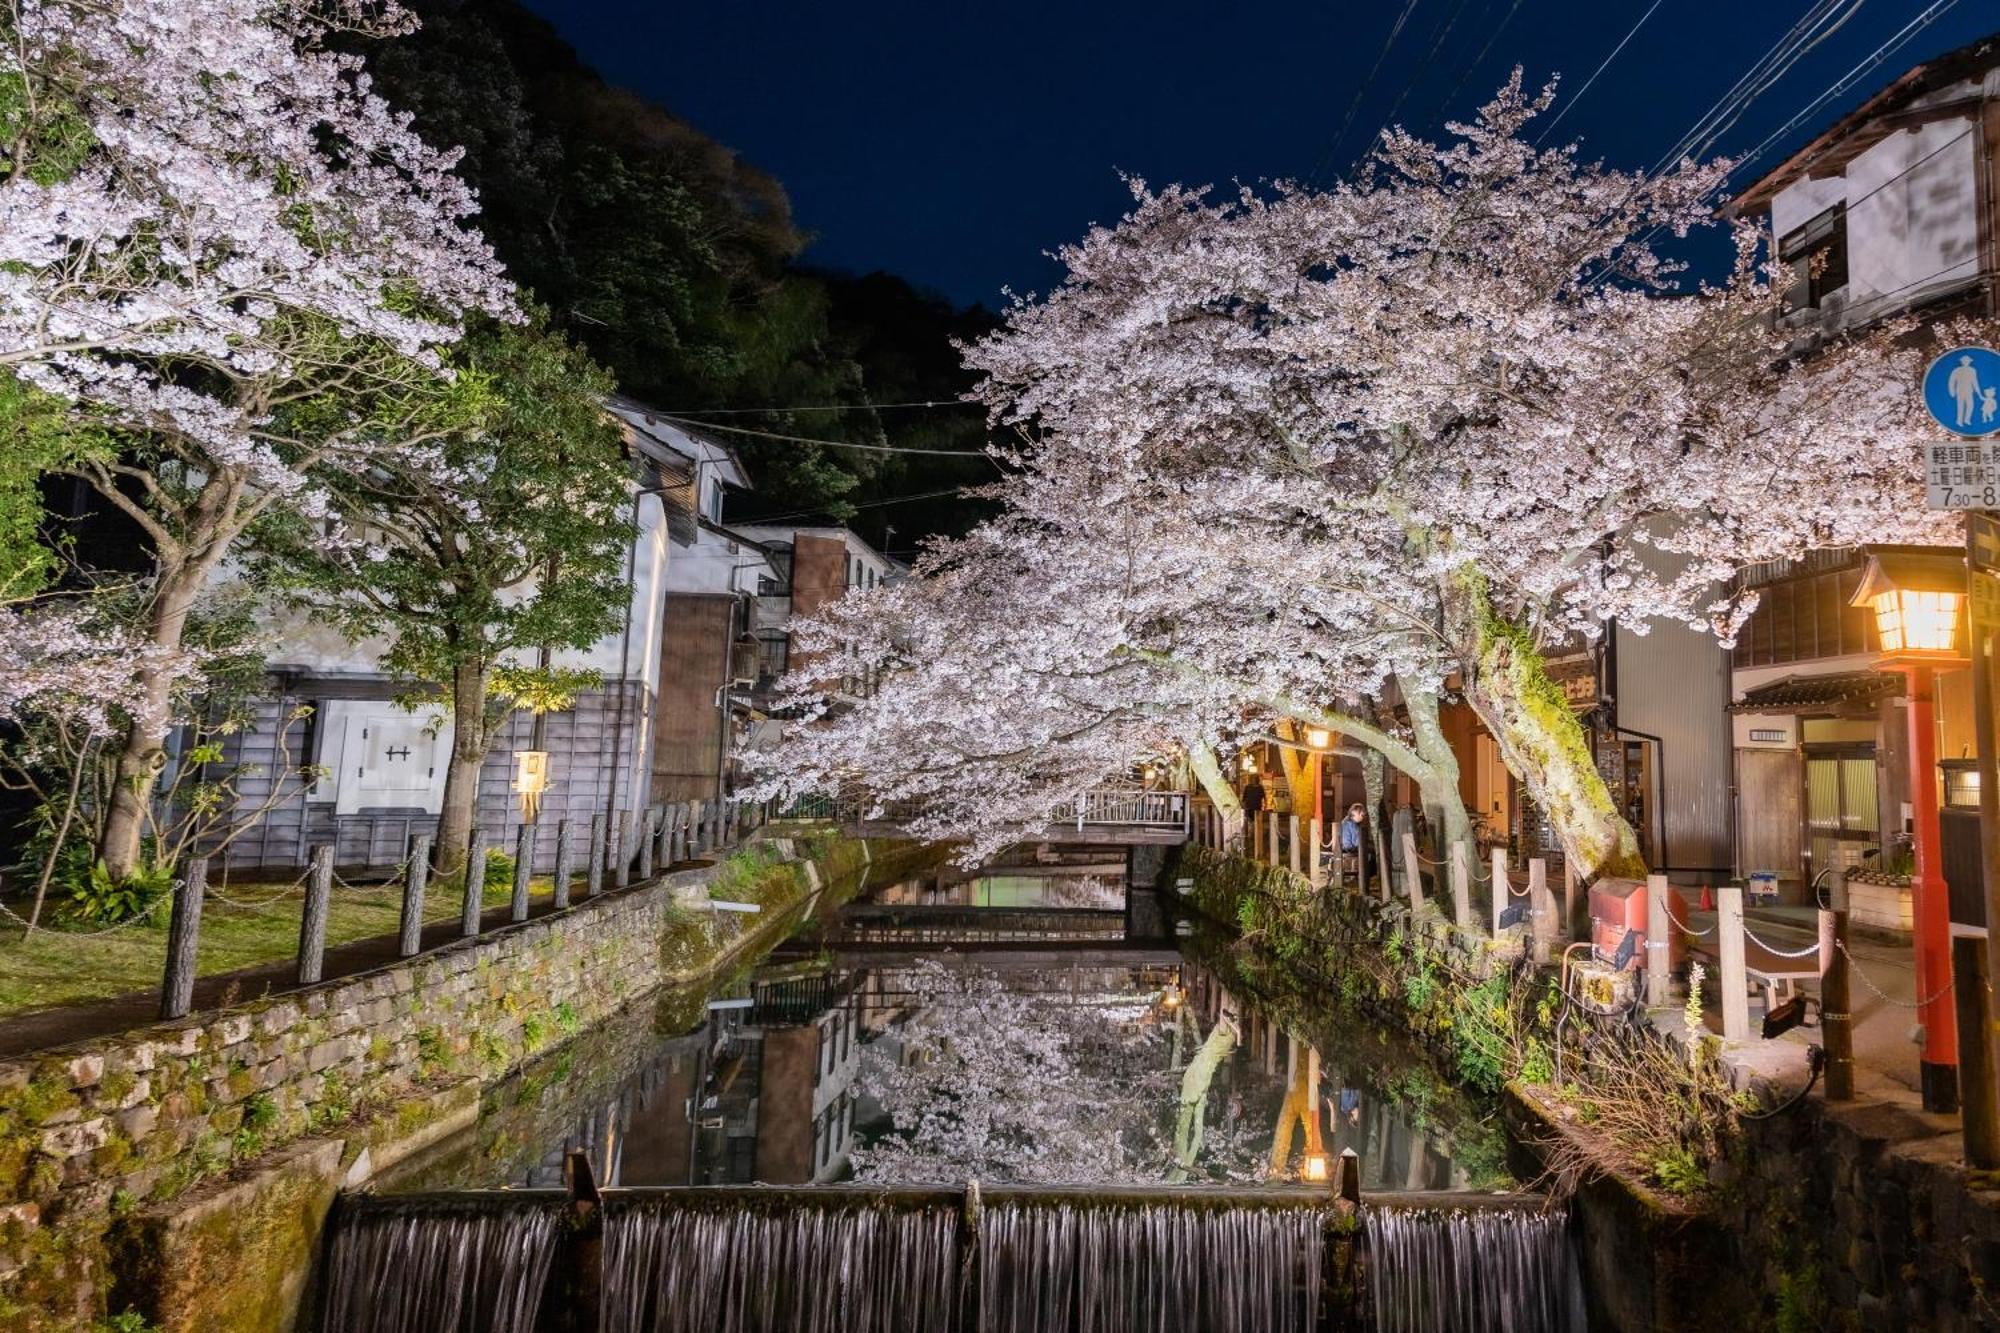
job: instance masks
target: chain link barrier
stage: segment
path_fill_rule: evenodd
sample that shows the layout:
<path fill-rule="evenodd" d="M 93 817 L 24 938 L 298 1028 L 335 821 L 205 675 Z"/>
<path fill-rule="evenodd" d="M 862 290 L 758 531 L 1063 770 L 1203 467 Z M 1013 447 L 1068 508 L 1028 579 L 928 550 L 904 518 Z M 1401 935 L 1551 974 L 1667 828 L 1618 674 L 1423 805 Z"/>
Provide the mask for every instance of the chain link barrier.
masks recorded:
<path fill-rule="evenodd" d="M 1899 1000 L 1887 994 L 1871 979 L 1843 942 L 1836 940 L 1836 946 L 1847 960 L 1854 976 L 1879 999 L 1892 1006 L 1913 1011 L 1922 1009 L 1950 994 L 1953 988 L 1952 980 L 1948 980 L 1929 997 L 1914 1001 Z"/>
<path fill-rule="evenodd" d="M 174 890 L 163 894 L 137 915 L 101 928 L 88 931 L 60 929 L 45 923 L 38 923 L 32 926 L 28 921 L 0 903 L 0 914 L 27 931 L 37 931 L 66 938 L 82 939 L 99 938 L 149 923 L 164 906 L 172 902 L 181 882 L 175 881 Z"/>

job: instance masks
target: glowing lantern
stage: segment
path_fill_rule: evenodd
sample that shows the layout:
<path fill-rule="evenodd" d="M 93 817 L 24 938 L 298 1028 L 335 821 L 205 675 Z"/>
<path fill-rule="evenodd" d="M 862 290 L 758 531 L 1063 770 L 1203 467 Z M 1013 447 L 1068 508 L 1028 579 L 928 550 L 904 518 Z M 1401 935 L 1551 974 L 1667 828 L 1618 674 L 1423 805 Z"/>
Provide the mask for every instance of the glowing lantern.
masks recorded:
<path fill-rule="evenodd" d="M 1332 743 L 1332 734 L 1329 729 L 1322 727 L 1310 727 L 1306 733 L 1308 745 L 1315 751 L 1326 751 Z"/>
<path fill-rule="evenodd" d="M 1310 1152 L 1304 1156 L 1302 1170 L 1302 1177 L 1307 1183 L 1322 1184 L 1328 1182 L 1331 1176 L 1330 1159 L 1325 1152 Z"/>
<path fill-rule="evenodd" d="M 1955 556 L 1885 554 L 1872 556 L 1852 605 L 1869 607 L 1874 613 L 1883 654 L 1889 657 L 1954 655 L 1958 621 L 1967 580 L 1963 561 Z"/>

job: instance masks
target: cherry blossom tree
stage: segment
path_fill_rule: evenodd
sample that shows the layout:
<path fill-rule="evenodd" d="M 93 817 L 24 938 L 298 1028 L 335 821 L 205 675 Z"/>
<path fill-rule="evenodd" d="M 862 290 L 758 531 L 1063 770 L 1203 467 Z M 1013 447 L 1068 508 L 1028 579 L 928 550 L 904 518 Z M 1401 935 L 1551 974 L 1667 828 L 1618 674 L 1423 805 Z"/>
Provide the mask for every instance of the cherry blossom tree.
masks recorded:
<path fill-rule="evenodd" d="M 359 466 L 384 445 L 402 450 L 461 424 L 477 407 L 479 385 L 441 375 L 437 351 L 469 311 L 511 315 L 511 293 L 488 249 L 467 226 L 475 201 L 452 171 L 456 154 L 431 149 L 374 92 L 358 59 L 327 48 L 336 30 L 398 31 L 412 22 L 392 1 L 220 0 L 193 6 L 174 0 L 20 0 L 0 27 L 0 369 L 64 403 L 105 442 L 77 449 L 58 466 L 84 479 L 146 534 L 154 563 L 148 604 L 137 628 L 136 691 L 99 852 L 114 879 L 138 865 L 143 806 L 162 759 L 172 676 L 150 663 L 177 648 L 197 599 L 246 527 L 275 505 L 314 515 L 322 502 L 307 477 L 314 466 Z"/>
<path fill-rule="evenodd" d="M 1716 591 L 1745 564 L 1858 541 L 1924 541 L 1943 530 L 1917 499 L 1923 429 L 1911 393 L 1918 355 L 1885 329 L 1796 363 L 1767 319 L 1772 293 L 1748 250 L 1726 283 L 1677 295 L 1675 269 L 1649 242 L 1706 220 L 1726 166 L 1689 164 L 1649 177 L 1586 163 L 1574 146 L 1538 149 L 1522 133 L 1550 98 L 1524 94 L 1518 77 L 1442 146 L 1393 130 L 1356 180 L 1322 192 L 1284 185 L 1213 201 L 1204 190 L 1134 188 L 1134 211 L 1060 252 L 1069 276 L 1045 298 L 1017 303 L 1001 330 L 967 350 L 995 420 L 1034 433 L 1036 460 L 1074 454 L 1103 473 L 1178 492 L 1179 525 L 1158 538 L 1287 550 L 1299 604 L 1341 603 L 1325 620 L 1327 634 L 1356 633 L 1359 608 L 1375 602 L 1374 636 L 1401 634 L 1406 699 L 1455 680 L 1583 873 L 1640 873 L 1636 841 L 1595 770 L 1582 729 L 1541 666 L 1549 645 L 1597 636 L 1613 616 L 1637 629 L 1662 618 L 1732 635 L 1753 603 Z M 1218 657 L 1196 640 L 1174 650 L 1189 669 L 1214 673 Z M 1288 675 L 1298 655 L 1281 653 L 1267 661 Z M 1237 634 L 1241 616 L 1215 620 Z"/>

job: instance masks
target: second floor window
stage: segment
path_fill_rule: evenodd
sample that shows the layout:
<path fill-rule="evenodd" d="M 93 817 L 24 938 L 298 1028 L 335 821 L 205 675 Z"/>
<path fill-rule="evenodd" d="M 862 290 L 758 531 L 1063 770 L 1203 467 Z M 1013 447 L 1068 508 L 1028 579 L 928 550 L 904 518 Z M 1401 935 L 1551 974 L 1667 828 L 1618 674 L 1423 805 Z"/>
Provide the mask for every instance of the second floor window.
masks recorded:
<path fill-rule="evenodd" d="M 1794 310 L 1820 308 L 1826 296 L 1845 287 L 1848 282 L 1847 233 L 1844 204 L 1836 204 L 1785 235 L 1779 242 L 1779 259 L 1790 275 L 1786 296 L 1787 309 Z"/>

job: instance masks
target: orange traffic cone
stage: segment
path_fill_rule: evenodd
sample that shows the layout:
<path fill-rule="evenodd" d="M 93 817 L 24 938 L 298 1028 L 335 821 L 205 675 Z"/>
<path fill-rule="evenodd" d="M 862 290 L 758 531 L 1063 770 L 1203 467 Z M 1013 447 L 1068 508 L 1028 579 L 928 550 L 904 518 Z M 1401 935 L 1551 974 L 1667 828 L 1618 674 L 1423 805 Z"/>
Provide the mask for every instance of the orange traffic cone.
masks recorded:
<path fill-rule="evenodd" d="M 1711 887 L 1705 883 L 1702 888 L 1700 903 L 1700 911 L 1715 911 L 1715 904 Z"/>

